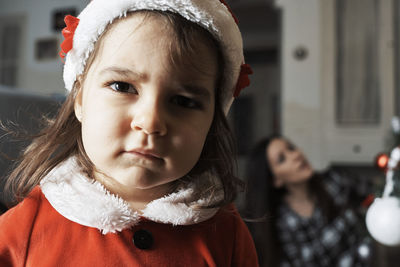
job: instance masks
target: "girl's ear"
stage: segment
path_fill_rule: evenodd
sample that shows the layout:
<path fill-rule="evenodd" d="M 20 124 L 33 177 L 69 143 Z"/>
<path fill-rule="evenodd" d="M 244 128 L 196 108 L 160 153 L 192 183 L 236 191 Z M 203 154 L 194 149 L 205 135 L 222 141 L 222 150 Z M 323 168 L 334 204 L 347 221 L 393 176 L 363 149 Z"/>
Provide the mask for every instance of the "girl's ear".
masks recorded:
<path fill-rule="evenodd" d="M 82 97 L 83 92 L 82 87 L 82 76 L 79 76 L 76 81 L 75 87 L 77 91 L 76 94 L 74 102 L 74 112 L 77 119 L 81 122 L 82 118 Z"/>

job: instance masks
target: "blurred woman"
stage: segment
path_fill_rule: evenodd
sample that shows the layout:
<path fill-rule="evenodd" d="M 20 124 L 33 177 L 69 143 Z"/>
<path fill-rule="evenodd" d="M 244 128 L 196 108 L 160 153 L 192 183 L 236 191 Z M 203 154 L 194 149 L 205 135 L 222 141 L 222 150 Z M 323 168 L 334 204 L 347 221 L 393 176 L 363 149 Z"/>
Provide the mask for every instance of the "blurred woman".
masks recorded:
<path fill-rule="evenodd" d="M 366 231 L 357 211 L 364 196 L 361 192 L 357 192 L 358 187 L 354 186 L 354 177 L 350 177 L 343 172 L 331 169 L 323 173 L 316 173 L 302 152 L 284 137 L 272 136 L 261 141 L 256 145 L 249 158 L 247 169 L 248 188 L 246 198 L 246 216 L 254 219 L 249 221 L 248 225 L 255 241 L 261 266 L 320 266 L 368 266 L 368 259 L 370 254 L 369 239 L 366 235 Z"/>

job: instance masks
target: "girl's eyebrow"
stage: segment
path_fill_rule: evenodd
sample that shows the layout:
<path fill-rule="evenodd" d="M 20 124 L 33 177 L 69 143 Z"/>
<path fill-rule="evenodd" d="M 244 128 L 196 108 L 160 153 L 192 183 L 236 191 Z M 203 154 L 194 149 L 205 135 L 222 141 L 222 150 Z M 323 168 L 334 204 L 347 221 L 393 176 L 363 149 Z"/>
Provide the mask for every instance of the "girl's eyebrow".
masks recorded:
<path fill-rule="evenodd" d="M 210 91 L 205 88 L 200 86 L 192 85 L 184 85 L 182 88 L 182 90 L 189 93 L 190 94 L 210 99 Z"/>
<path fill-rule="evenodd" d="M 103 75 L 109 72 L 110 72 L 129 78 L 133 76 L 137 78 L 144 78 L 144 75 L 137 72 L 131 70 L 127 68 L 124 68 L 113 66 L 109 67 L 108 67 L 100 71 L 100 75 Z"/>

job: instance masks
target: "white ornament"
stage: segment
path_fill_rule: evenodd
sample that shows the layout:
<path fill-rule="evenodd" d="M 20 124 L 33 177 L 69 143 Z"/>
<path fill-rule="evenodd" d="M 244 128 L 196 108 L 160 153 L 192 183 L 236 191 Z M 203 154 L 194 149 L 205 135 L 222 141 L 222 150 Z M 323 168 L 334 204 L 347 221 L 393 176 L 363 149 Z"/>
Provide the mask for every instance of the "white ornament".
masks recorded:
<path fill-rule="evenodd" d="M 400 159 L 400 147 L 396 147 L 396 148 L 392 150 L 390 157 L 390 158 L 398 163 Z M 393 168 L 397 167 L 395 166 L 393 167 L 391 168 Z"/>
<path fill-rule="evenodd" d="M 369 208 L 366 215 L 366 225 L 368 230 L 374 239 L 383 244 L 389 246 L 395 246 L 400 245 L 400 199 L 395 197 L 376 198 L 373 203 Z"/>
<path fill-rule="evenodd" d="M 397 147 L 392 150 L 388 165 L 388 169 L 386 175 L 386 182 L 382 198 L 376 198 L 369 208 L 366 215 L 366 225 L 368 230 L 374 239 L 385 245 L 392 246 L 400 245 L 400 199 L 396 197 L 390 196 L 394 188 L 394 182 L 393 178 L 396 168 L 400 161 L 400 147 Z"/>
<path fill-rule="evenodd" d="M 392 126 L 393 132 L 397 134 L 400 133 L 400 118 L 396 116 L 394 117 L 393 117 L 391 122 Z"/>

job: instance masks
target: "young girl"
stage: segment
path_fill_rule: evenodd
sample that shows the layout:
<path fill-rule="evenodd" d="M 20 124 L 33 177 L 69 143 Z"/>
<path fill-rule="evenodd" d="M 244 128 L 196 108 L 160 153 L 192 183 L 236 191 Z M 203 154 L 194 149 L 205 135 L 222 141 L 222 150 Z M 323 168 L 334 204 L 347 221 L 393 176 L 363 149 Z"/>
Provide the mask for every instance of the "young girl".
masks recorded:
<path fill-rule="evenodd" d="M 149 0 L 92 0 L 77 19 L 67 15 L 62 48 L 65 59 L 64 76 L 65 86 L 70 92 L 59 113 L 25 151 L 22 160 L 10 177 L 8 187 L 21 202 L 0 218 L 0 266 L 257 266 L 257 258 L 251 236 L 232 204 L 239 183 L 233 174 L 232 141 L 225 116 L 234 96 L 248 84 L 247 76 L 251 71 L 243 59 L 241 35 L 233 17 L 224 3 L 217 0 L 177 0 L 171 1 Z"/>
<path fill-rule="evenodd" d="M 247 175 L 248 181 L 248 193 L 246 199 L 246 209 L 257 221 L 248 223 L 254 238 L 260 261 L 260 266 L 314 266 L 323 267 L 368 266 L 368 255 L 370 255 L 369 241 L 362 221 L 358 218 L 357 209 L 365 193 L 360 185 L 352 185 L 355 177 L 348 176 L 345 172 L 333 169 L 323 173 L 316 173 L 308 162 L 302 152 L 286 139 L 278 136 L 272 136 L 261 141 L 256 145 L 249 158 Z"/>

